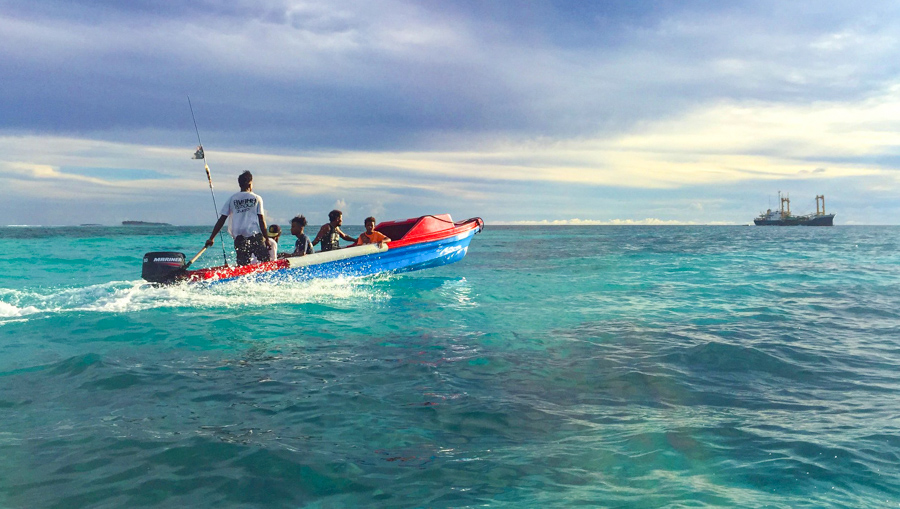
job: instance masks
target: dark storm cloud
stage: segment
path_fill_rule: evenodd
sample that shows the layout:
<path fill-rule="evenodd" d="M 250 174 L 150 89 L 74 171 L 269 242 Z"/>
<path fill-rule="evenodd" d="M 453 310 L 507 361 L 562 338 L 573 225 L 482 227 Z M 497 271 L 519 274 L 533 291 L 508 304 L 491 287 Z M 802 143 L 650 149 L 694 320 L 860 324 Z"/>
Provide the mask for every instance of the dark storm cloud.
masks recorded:
<path fill-rule="evenodd" d="M 456 139 L 464 143 L 487 137 L 561 138 L 627 131 L 638 122 L 672 115 L 703 102 L 719 100 L 816 101 L 866 96 L 896 78 L 894 4 L 874 3 L 861 10 L 839 2 L 575 2 L 543 1 L 511 3 L 469 1 L 427 4 L 400 1 L 354 2 L 253 2 L 77 1 L 3 2 L 0 71 L 4 84 L 0 130 L 90 136 L 107 139 L 166 143 L 185 138 L 192 128 L 184 97 L 191 95 L 208 139 L 231 146 L 295 149 L 324 148 L 424 148 Z"/>

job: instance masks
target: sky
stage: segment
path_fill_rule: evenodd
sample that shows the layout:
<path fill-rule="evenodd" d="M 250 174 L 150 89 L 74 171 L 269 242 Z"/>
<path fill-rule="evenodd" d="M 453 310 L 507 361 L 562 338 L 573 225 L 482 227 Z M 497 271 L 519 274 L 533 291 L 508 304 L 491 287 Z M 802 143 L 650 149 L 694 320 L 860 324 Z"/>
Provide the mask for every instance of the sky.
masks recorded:
<path fill-rule="evenodd" d="M 0 225 L 118 224 L 124 220 L 160 221 L 180 225 L 212 225 L 218 216 L 201 161 L 191 159 L 201 136 L 219 208 L 237 188 L 237 174 L 250 169 L 271 221 L 283 224 L 302 213 L 314 224 L 326 222 L 329 209 L 342 209 L 345 224 L 361 224 L 369 214 L 387 220 L 450 212 L 456 220 L 479 216 L 489 224 L 747 224 L 764 209 L 778 207 L 777 192 L 788 194 L 794 214 L 815 212 L 815 195 L 823 195 L 837 225 L 900 223 L 900 4 L 894 1 L 672 0 L 543 1 L 264 0 L 0 0 L 0 177 L 3 181 Z"/>

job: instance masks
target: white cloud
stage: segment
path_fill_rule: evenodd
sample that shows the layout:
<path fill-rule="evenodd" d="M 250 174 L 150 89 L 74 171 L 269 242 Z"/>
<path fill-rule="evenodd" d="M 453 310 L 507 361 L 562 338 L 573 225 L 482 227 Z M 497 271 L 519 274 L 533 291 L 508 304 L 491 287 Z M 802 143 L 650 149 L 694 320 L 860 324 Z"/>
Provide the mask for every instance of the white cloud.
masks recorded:
<path fill-rule="evenodd" d="M 553 220 L 536 220 L 488 222 L 488 224 L 505 225 L 555 226 L 588 226 L 592 225 L 621 226 L 629 225 L 666 226 L 707 225 L 725 225 L 734 223 L 710 221 L 712 222 L 704 222 L 673 220 L 666 220 L 655 218 L 648 218 L 635 220 L 631 219 L 594 220 L 573 218 L 575 219 Z"/>
<path fill-rule="evenodd" d="M 831 180 L 866 177 L 882 186 L 899 186 L 896 168 L 872 163 L 873 157 L 900 155 L 900 88 L 893 87 L 878 96 L 855 103 L 825 103 L 797 106 L 767 103 L 740 104 L 722 103 L 696 109 L 681 117 L 643 124 L 642 129 L 621 136 L 563 141 L 537 138 L 526 143 L 497 140 L 492 144 L 483 142 L 478 151 L 406 152 L 338 151 L 278 155 L 244 152 L 208 151 L 217 190 L 228 192 L 239 172 L 249 168 L 255 173 L 259 188 L 289 196 L 309 198 L 324 196 L 338 200 L 335 208 L 346 209 L 350 203 L 373 203 L 372 196 L 378 197 L 380 215 L 413 196 L 434 196 L 449 202 L 487 203 L 495 199 L 504 184 L 612 187 L 642 189 L 671 189 L 797 179 Z M 8 160 L 0 168 L 14 177 L 8 187 L 14 192 L 40 199 L 45 196 L 95 195 L 94 186 L 108 199 L 129 197 L 149 192 L 194 192 L 206 188 L 200 162 L 189 160 L 190 148 L 155 147 L 68 138 L 32 137 L 0 137 L 0 148 Z M 113 180 L 73 175 L 59 171 L 64 166 L 147 169 L 170 177 L 162 180 Z M 40 186 L 24 183 L 40 179 Z"/>

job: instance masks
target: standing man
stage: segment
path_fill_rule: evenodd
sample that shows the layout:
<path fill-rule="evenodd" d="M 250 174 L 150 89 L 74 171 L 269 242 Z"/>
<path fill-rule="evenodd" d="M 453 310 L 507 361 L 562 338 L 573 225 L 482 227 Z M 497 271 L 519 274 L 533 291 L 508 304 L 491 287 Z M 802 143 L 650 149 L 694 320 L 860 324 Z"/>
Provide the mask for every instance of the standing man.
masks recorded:
<path fill-rule="evenodd" d="M 241 191 L 232 195 L 228 201 L 222 208 L 221 215 L 205 245 L 207 248 L 212 246 L 215 238 L 227 219 L 229 223 L 228 231 L 233 236 L 238 266 L 249 265 L 251 255 L 255 255 L 259 262 L 269 261 L 269 249 L 263 234 L 267 229 L 264 217 L 263 201 L 260 196 L 252 192 L 252 175 L 249 171 L 245 171 L 237 178 Z"/>
<path fill-rule="evenodd" d="M 340 249 L 339 240 L 343 239 L 347 241 L 355 241 L 356 239 L 344 233 L 340 228 L 342 221 L 342 212 L 338 210 L 332 210 L 329 214 L 329 218 L 330 222 L 322 226 L 314 240 L 312 241 L 312 245 L 317 245 L 321 240 L 322 244 L 321 251 L 327 251 Z"/>

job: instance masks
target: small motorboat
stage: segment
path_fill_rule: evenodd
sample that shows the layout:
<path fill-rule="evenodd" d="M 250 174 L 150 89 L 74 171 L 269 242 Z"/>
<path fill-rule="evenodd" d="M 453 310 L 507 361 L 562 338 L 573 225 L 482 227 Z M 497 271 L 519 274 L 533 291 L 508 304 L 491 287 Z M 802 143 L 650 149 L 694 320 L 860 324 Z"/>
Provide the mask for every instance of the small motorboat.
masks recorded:
<path fill-rule="evenodd" d="M 249 277 L 256 281 L 290 281 L 323 278 L 367 276 L 387 272 L 403 272 L 440 266 L 462 260 L 474 235 L 482 231 L 484 223 L 480 217 L 454 223 L 449 213 L 380 223 L 374 228 L 392 240 L 384 243 L 356 246 L 242 266 L 221 266 L 189 270 L 190 265 L 198 256 L 186 263 L 184 254 L 176 252 L 153 252 L 145 254 L 143 259 L 142 278 L 152 283 L 167 284 L 182 282 L 220 282 Z"/>

